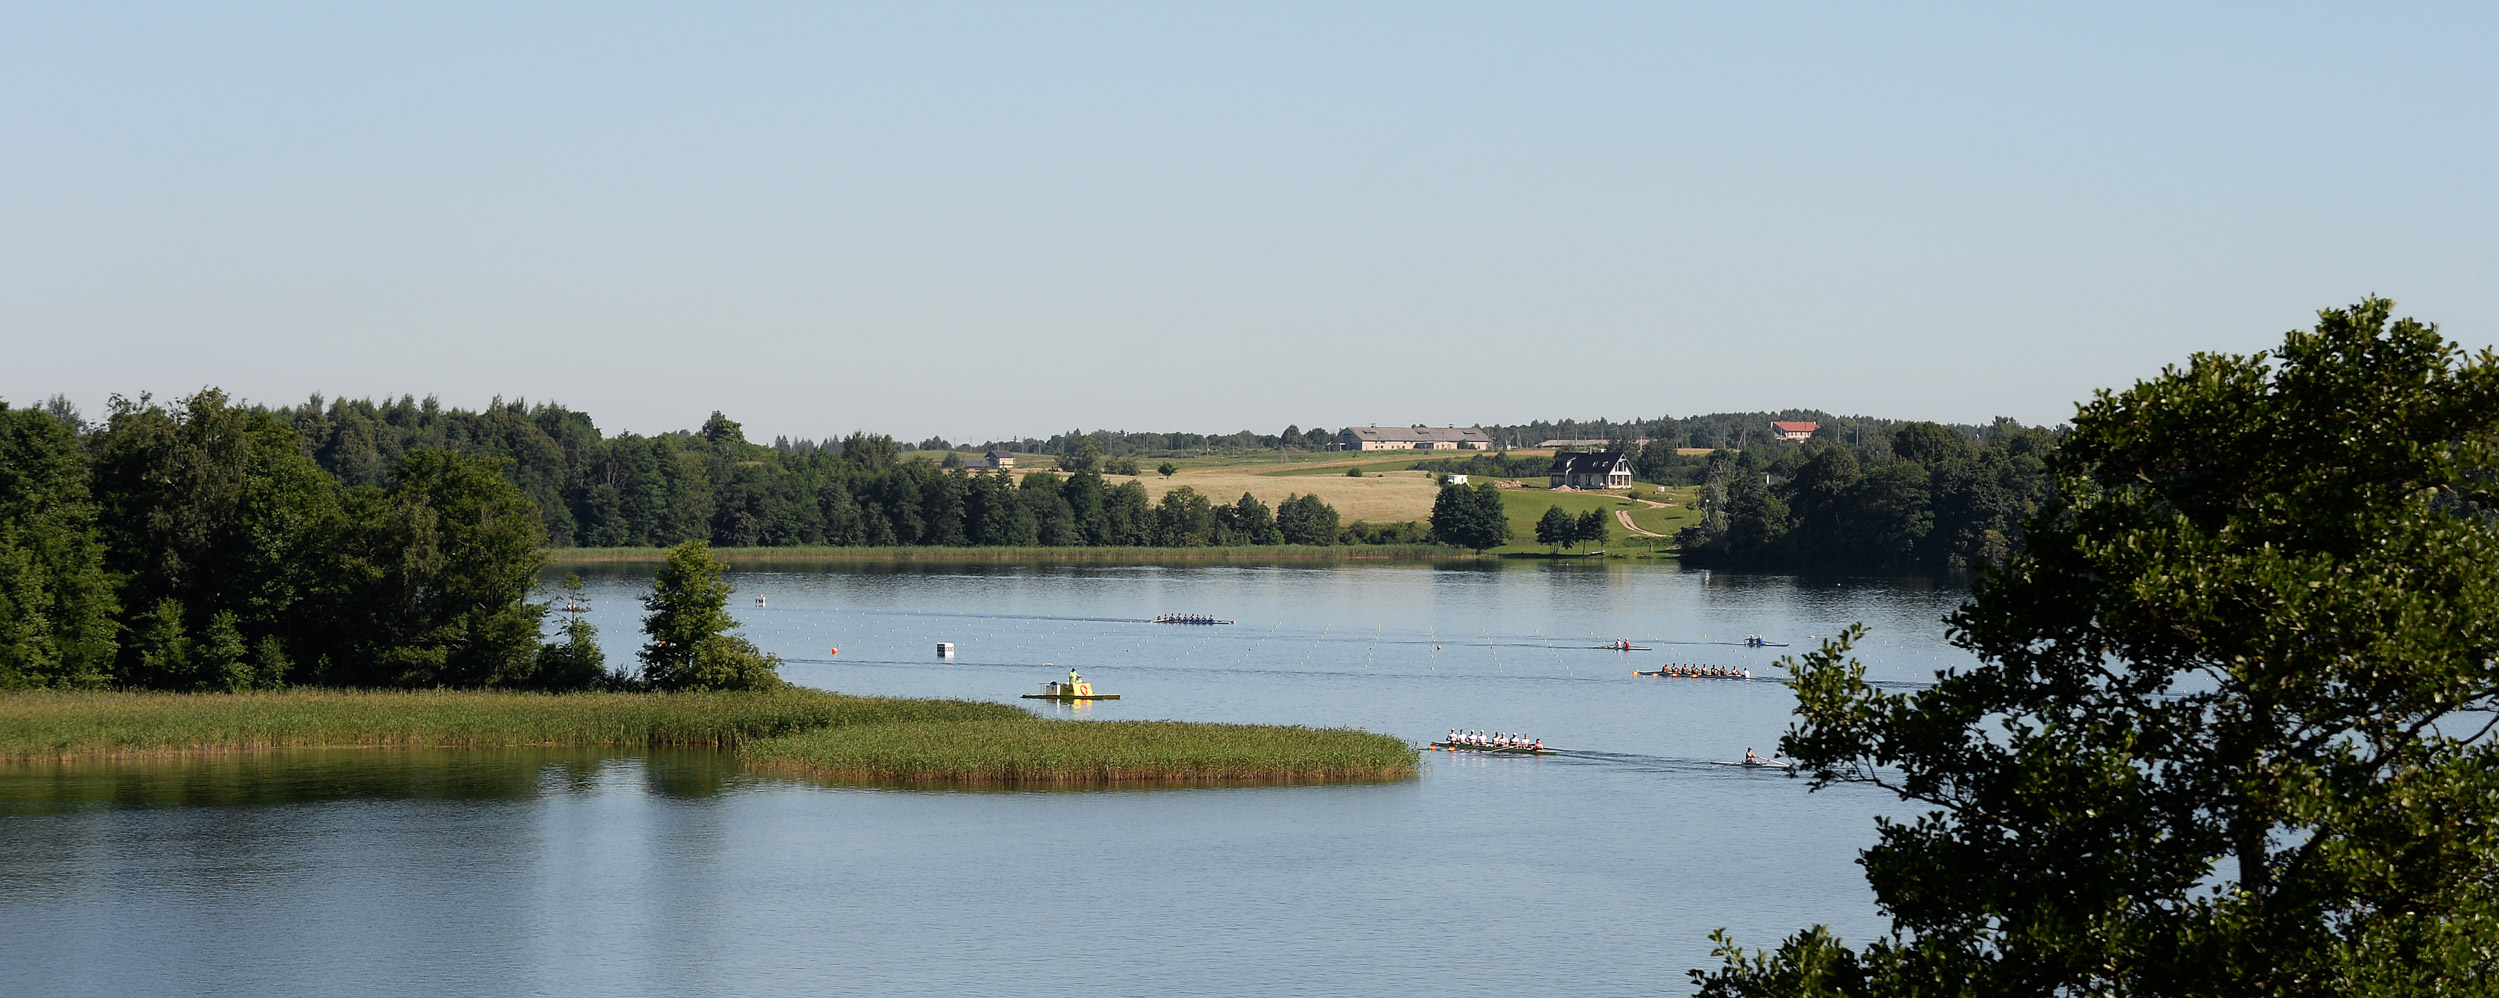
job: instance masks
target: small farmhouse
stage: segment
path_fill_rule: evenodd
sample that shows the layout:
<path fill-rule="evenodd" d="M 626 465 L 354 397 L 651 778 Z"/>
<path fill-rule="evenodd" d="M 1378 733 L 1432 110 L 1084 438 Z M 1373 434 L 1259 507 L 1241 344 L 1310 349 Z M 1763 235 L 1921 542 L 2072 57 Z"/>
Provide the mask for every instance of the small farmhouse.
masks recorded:
<path fill-rule="evenodd" d="M 983 466 L 992 469 L 1012 469 L 1015 465 L 1015 458 L 1012 452 L 1004 449 L 992 449 L 986 455 L 983 461 Z"/>
<path fill-rule="evenodd" d="M 1799 441 L 1811 438 L 1818 429 L 1818 422 L 1773 421 L 1770 425 L 1775 438 L 1784 441 Z"/>
<path fill-rule="evenodd" d="M 1629 488 L 1632 479 L 1631 464 L 1621 452 L 1557 454 L 1549 473 L 1549 483 L 1551 488 L 1596 489 L 1612 489 Z"/>
<path fill-rule="evenodd" d="M 1480 427 L 1452 427 L 1436 428 L 1417 425 L 1410 427 L 1389 427 L 1373 426 L 1347 427 L 1338 434 L 1334 447 L 1343 450 L 1412 450 L 1490 449 L 1494 442 Z"/>

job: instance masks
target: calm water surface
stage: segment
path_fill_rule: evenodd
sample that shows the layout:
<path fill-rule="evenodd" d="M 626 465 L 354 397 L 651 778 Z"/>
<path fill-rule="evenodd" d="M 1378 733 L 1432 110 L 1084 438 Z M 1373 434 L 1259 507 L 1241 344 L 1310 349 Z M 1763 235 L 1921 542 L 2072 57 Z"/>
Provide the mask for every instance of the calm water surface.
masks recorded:
<path fill-rule="evenodd" d="M 1747 633 L 1802 644 L 1860 619 L 1875 629 L 1860 651 L 1875 679 L 1913 683 L 1965 660 L 1936 623 L 1964 594 L 1951 587 L 1901 580 L 1817 582 L 1648 568 L 1192 567 L 914 567 L 736 572 L 733 610 L 797 683 L 859 693 L 1014 700 L 1072 665 L 1122 701 L 1038 709 L 1058 715 L 1358 726 L 1426 743 L 1455 726 L 1530 732 L 1584 754 L 1534 759 L 1426 756 L 1420 780 L 1384 786 L 1056 793 L 888 791 L 751 779 L 713 753 L 342 751 L 260 757 L 0 769 L 0 913 L 16 931 L 0 955 L 0 994 L 1556 994 L 1680 994 L 1718 926 L 1757 946 L 1816 921 L 1859 939 L 1880 928 L 1854 857 L 1891 801 L 1853 788 L 1806 794 L 1802 782 L 1713 764 L 1774 745 L 1791 700 L 1776 683 L 1638 679 L 1630 672 L 1670 660 L 1766 669 L 1785 650 L 1740 647 Z M 593 612 L 612 661 L 630 657 L 644 573 L 592 576 Z M 1239 622 L 1219 627 L 1144 624 L 1160 612 L 1207 613 Z M 1625 654 L 1596 647 L 1620 637 L 1655 650 Z"/>

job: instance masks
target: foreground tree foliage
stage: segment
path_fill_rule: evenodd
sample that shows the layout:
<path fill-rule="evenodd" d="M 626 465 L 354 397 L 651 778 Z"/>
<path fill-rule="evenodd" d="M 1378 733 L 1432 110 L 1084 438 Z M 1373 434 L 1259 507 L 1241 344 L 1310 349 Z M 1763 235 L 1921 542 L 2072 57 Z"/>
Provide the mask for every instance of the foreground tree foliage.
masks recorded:
<path fill-rule="evenodd" d="M 2499 356 L 2466 356 L 2425 323 L 2390 320 L 2392 303 L 2375 299 L 2331 312 L 2266 356 L 2208 356 L 2085 406 L 2054 461 L 2058 493 L 2029 524 L 2028 541 L 1950 620 L 1954 641 L 1982 662 L 1908 694 L 1875 689 L 1846 653 L 1853 631 L 1793 665 L 1799 720 L 1780 744 L 1823 785 L 1864 782 L 1933 809 L 1908 821 L 1885 821 L 1862 862 L 1893 934 L 1854 950 L 1816 927 L 1767 952 L 1747 953 L 1720 936 L 1721 969 L 1693 975 L 1706 995 L 2087 995 L 2492 994 L 2499 986 L 2499 757 L 2492 739 L 2499 674 L 2499 552 L 2492 493 L 2499 448 Z"/>

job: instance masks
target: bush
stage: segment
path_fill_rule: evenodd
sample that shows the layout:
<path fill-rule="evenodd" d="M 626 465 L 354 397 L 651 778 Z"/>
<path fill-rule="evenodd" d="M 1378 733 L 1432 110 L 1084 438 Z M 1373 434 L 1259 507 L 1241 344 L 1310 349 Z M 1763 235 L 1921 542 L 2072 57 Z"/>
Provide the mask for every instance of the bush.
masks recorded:
<path fill-rule="evenodd" d="M 690 665 L 673 677 L 674 683 L 667 688 L 674 691 L 734 691 L 755 692 L 777 690 L 786 684 L 776 672 L 783 663 L 778 656 L 763 652 L 743 636 L 721 634 L 706 638 L 696 644 Z"/>

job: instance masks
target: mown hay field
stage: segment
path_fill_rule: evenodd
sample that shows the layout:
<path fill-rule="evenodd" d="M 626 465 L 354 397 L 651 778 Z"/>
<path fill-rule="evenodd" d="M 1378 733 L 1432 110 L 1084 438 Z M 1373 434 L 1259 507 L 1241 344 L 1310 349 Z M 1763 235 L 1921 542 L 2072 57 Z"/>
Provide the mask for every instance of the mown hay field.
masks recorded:
<path fill-rule="evenodd" d="M 1195 470 L 1185 468 L 1170 478 L 1149 475 L 1142 479 L 1150 497 L 1158 502 L 1165 493 L 1182 486 L 1192 487 L 1218 505 L 1233 503 L 1246 491 L 1272 508 L 1292 494 L 1317 495 L 1337 510 L 1343 523 L 1366 521 L 1379 523 L 1428 520 L 1438 486 L 1435 476 L 1427 472 L 1404 470 L 1368 473 L 1362 478 L 1346 478 L 1341 470 L 1335 474 L 1280 476 L 1266 474 L 1273 466 L 1242 467 Z"/>

